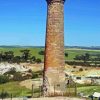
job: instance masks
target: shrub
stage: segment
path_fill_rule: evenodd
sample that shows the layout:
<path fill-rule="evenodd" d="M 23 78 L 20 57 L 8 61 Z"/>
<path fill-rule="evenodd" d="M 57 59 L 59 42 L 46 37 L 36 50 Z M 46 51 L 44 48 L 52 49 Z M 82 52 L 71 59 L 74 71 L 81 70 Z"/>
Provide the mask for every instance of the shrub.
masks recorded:
<path fill-rule="evenodd" d="M 35 55 L 34 57 L 33 55 L 30 60 L 33 61 L 37 60 L 36 59 Z"/>
<path fill-rule="evenodd" d="M 32 77 L 32 73 L 23 73 L 23 74 L 19 72 L 16 72 L 14 75 L 13 80 L 16 81 L 22 81 L 27 79 L 31 79 Z"/>
<path fill-rule="evenodd" d="M 42 62 L 41 59 L 37 58 L 39 59 L 36 59 L 36 63 L 41 63 Z"/>
<path fill-rule="evenodd" d="M 45 53 L 45 51 L 39 51 L 40 56 L 41 55 L 44 55 Z"/>
<path fill-rule="evenodd" d="M 9 77 L 5 75 L 0 75 L 0 84 L 6 83 L 9 82 Z"/>
<path fill-rule="evenodd" d="M 11 68 L 8 72 L 5 73 L 5 75 L 8 74 L 14 75 L 16 73 L 16 69 L 15 68 Z"/>
<path fill-rule="evenodd" d="M 68 53 L 65 53 L 65 57 L 68 57 Z"/>
<path fill-rule="evenodd" d="M 13 80 L 16 81 L 22 81 L 23 79 L 23 78 L 20 72 L 16 72 L 14 75 Z"/>
<path fill-rule="evenodd" d="M 18 63 L 18 65 L 21 61 L 21 57 L 19 56 L 15 56 L 13 59 L 13 60 L 14 63 Z"/>
<path fill-rule="evenodd" d="M 83 71 L 83 68 L 80 68 L 79 71 Z"/>
<path fill-rule="evenodd" d="M 32 79 L 40 77 L 38 75 L 38 74 L 33 72 L 32 75 Z"/>
<path fill-rule="evenodd" d="M 76 66 L 73 66 L 73 68 L 76 68 Z"/>
<path fill-rule="evenodd" d="M 4 98 L 9 97 L 9 94 L 6 92 L 2 91 L 1 95 L 0 93 L 0 98 Z"/>

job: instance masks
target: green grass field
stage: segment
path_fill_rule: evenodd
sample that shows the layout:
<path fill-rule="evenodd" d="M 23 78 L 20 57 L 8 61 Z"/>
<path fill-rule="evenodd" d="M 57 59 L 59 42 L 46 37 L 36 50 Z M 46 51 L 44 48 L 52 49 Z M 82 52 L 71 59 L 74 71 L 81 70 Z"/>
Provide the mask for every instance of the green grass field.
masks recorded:
<path fill-rule="evenodd" d="M 0 92 L 1 94 L 2 90 L 7 92 L 8 93 L 13 95 L 13 97 L 18 97 L 31 96 L 31 90 L 26 88 L 19 85 L 19 82 L 10 82 L 0 85 Z M 100 92 L 100 86 L 91 86 L 87 85 L 89 86 L 84 85 L 82 86 L 78 86 L 77 89 L 77 93 L 84 93 L 85 96 L 90 95 L 91 95 L 95 92 Z M 70 92 L 71 94 L 71 90 L 70 88 Z M 68 88 L 67 92 L 69 90 Z"/>
<path fill-rule="evenodd" d="M 78 89 L 72 88 L 69 89 L 68 87 L 66 90 L 67 96 L 72 97 L 76 97 L 81 98 L 81 94 L 80 96 L 81 93 L 85 98 L 85 100 L 92 100 L 89 96 L 93 95 L 95 91 L 96 92 L 99 92 L 100 94 L 100 86 L 94 85 L 95 86 L 89 85 L 84 85 L 86 84 L 82 85 L 79 85 L 78 83 L 77 88 Z M 98 100 L 98 98 L 94 98 L 93 100 Z M 75 91 L 75 90 L 77 90 L 77 96 Z"/>
<path fill-rule="evenodd" d="M 19 82 L 11 82 L 4 84 L 0 85 L 0 94 L 2 90 L 3 90 L 9 93 L 10 94 L 12 93 L 14 97 L 19 96 L 17 97 L 22 96 L 32 95 L 31 94 L 31 90 L 27 89 L 26 88 L 19 85 Z M 36 56 L 34 57 L 39 58 L 43 60 L 44 56 L 43 55 L 39 55 L 39 51 L 44 50 L 43 48 L 0 48 L 0 52 L 3 51 L 3 52 L 8 51 L 13 51 L 14 53 L 14 55 L 19 55 L 20 57 L 21 53 L 20 50 L 27 49 L 29 49 L 31 54 L 31 56 Z M 83 53 L 96 54 L 100 54 L 100 50 L 92 50 L 78 49 L 71 49 L 67 48 L 69 49 L 65 49 L 65 52 L 67 52 L 69 56 L 64 58 L 67 60 L 74 60 L 72 59 L 76 56 L 75 55 L 85 54 Z M 95 92 L 100 92 L 100 86 L 78 86 L 77 92 L 79 93 L 80 92 L 84 93 L 86 95 L 90 95 L 94 93 Z"/>
<path fill-rule="evenodd" d="M 7 82 L 9 83 L 1 84 L 0 87 L 0 92 L 1 94 L 2 90 L 5 92 L 7 92 L 10 96 L 12 93 L 13 97 L 16 97 L 27 96 L 31 95 L 31 90 L 28 89 L 19 85 L 19 82 Z"/>
<path fill-rule="evenodd" d="M 3 51 L 3 52 L 8 51 L 13 51 L 14 53 L 14 55 L 21 55 L 21 54 L 20 50 L 27 49 L 29 49 L 31 54 L 31 56 L 36 56 L 34 57 L 42 59 L 42 62 L 44 57 L 43 55 L 39 55 L 38 52 L 42 50 L 44 50 L 44 48 L 22 48 L 18 47 L 20 48 L 0 48 L 0 52 Z M 67 50 L 65 47 L 65 52 L 69 53 L 68 54 L 68 57 L 65 57 L 65 60 L 73 60 L 73 59 L 76 55 L 85 54 L 83 53 L 95 54 L 93 53 L 97 54 L 100 54 L 100 50 L 90 50 L 80 49 L 76 49 L 72 48 L 72 49 L 67 48 Z"/>
<path fill-rule="evenodd" d="M 86 95 L 91 95 L 95 92 L 100 92 L 100 86 L 84 86 L 82 87 L 78 87 L 78 92 L 84 93 Z"/>

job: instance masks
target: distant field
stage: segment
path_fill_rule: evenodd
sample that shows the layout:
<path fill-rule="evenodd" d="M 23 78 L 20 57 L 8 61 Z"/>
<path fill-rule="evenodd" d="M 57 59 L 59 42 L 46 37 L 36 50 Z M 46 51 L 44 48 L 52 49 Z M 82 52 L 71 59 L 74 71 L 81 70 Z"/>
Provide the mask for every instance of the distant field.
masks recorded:
<path fill-rule="evenodd" d="M 69 49 L 71 48 L 65 48 L 65 52 L 69 53 L 68 54 L 68 57 L 65 57 L 66 60 L 73 60 L 73 59 L 76 55 L 85 54 L 83 53 L 96 54 L 100 54 L 100 50 L 92 50 L 88 49 L 90 50 L 86 49 L 79 49 L 75 48 Z M 44 50 L 44 48 L 24 48 L 18 47 L 20 48 L 0 48 L 0 52 L 3 51 L 1 52 L 9 51 L 13 51 L 14 53 L 14 55 L 21 55 L 21 54 L 20 50 L 25 49 L 29 49 L 31 54 L 31 56 L 36 56 L 34 57 L 39 58 L 43 60 L 44 56 L 38 54 L 39 51 Z"/>
<path fill-rule="evenodd" d="M 73 58 L 77 55 L 86 54 L 84 53 L 95 54 L 100 54 L 100 50 L 94 50 L 82 49 L 65 49 L 65 53 L 66 52 L 69 54 L 68 57 L 64 58 L 67 60 L 73 60 Z"/>
<path fill-rule="evenodd" d="M 15 56 L 18 56 L 16 55 L 21 56 L 21 54 L 20 50 L 29 49 L 31 54 L 31 56 L 36 56 L 34 57 L 39 58 L 43 60 L 43 56 L 38 54 L 39 51 L 44 50 L 43 48 L 0 48 L 0 52 L 3 51 L 1 52 L 9 51 L 13 51 Z"/>

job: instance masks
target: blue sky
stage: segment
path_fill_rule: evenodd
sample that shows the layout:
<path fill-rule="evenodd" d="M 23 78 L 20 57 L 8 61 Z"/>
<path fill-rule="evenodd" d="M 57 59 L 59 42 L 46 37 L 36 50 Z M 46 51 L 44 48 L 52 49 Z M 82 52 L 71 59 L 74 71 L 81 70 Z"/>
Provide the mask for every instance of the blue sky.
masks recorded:
<path fill-rule="evenodd" d="M 47 8 L 46 1 L 44 0 L 0 0 L 0 45 L 24 45 L 41 46 L 45 44 L 45 39 L 46 21 L 46 16 Z M 73 46 L 71 45 L 78 46 L 100 46 L 100 0 L 66 0 L 64 9 L 65 15 L 64 13 L 65 20 L 64 18 L 65 26 L 65 45 L 68 45 Z"/>

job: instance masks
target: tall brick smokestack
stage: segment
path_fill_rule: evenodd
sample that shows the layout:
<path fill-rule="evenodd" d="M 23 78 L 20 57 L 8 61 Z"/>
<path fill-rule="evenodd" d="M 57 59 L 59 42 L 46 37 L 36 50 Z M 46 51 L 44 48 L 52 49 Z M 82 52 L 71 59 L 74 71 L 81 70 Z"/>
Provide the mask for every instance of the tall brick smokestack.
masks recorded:
<path fill-rule="evenodd" d="M 44 92 L 47 94 L 45 95 L 50 95 L 54 93 L 59 94 L 63 93 L 64 91 L 64 83 L 65 79 L 64 70 L 65 63 L 64 58 L 64 4 L 65 0 L 46 0 L 47 2 L 48 10 L 47 15 L 47 19 L 46 36 L 45 52 L 44 65 L 44 79 L 43 83 L 44 87 Z"/>

